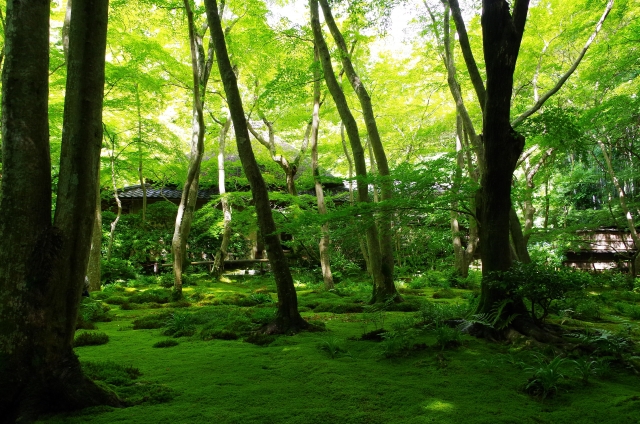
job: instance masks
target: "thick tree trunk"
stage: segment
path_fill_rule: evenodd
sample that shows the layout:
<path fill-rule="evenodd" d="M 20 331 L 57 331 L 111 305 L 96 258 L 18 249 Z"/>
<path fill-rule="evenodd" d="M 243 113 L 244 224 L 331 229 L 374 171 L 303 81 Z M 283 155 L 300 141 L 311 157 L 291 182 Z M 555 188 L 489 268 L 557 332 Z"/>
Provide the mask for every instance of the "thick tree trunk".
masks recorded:
<path fill-rule="evenodd" d="M 531 259 L 527 247 L 527 243 L 523 233 L 522 227 L 518 216 L 515 207 L 511 206 L 509 213 L 509 219 L 510 233 L 516 255 L 516 259 L 520 262 L 525 263 L 530 263 Z"/>
<path fill-rule="evenodd" d="M 381 178 L 381 196 L 383 201 L 390 201 L 393 197 L 393 182 L 391 178 L 387 159 L 378 129 L 369 93 L 353 67 L 349 51 L 345 41 L 333 17 L 327 0 L 319 0 L 328 27 L 340 51 L 340 58 L 347 77 L 354 91 L 357 95 L 361 106 L 370 145 L 374 153 L 379 174 Z M 391 214 L 384 211 L 378 219 L 379 238 L 382 264 L 381 269 L 385 281 L 393 281 L 394 264 L 393 237 Z M 395 288 L 391 289 L 390 285 L 386 285 L 382 288 L 374 289 L 374 298 L 384 298 L 395 293 Z M 382 290 L 380 294 L 376 292 Z"/>
<path fill-rule="evenodd" d="M 483 123 L 484 159 L 484 168 L 482 174 L 480 216 L 480 238 L 483 244 L 481 251 L 484 278 L 478 310 L 479 313 L 492 313 L 502 301 L 512 301 L 502 307 L 502 317 L 517 313 L 527 315 L 523 303 L 509 298 L 505 291 L 489 283 L 495 276 L 494 272 L 508 270 L 511 265 L 511 258 L 509 236 L 510 232 L 511 186 L 513 174 L 524 145 L 524 137 L 516 132 L 510 125 L 510 102 L 513 84 L 513 75 L 528 11 L 528 0 L 515 0 L 512 17 L 509 4 L 504 0 L 483 0 L 483 8 L 481 21 L 483 33 L 483 45 L 487 74 L 486 100 Z"/>
<path fill-rule="evenodd" d="M 312 122 L 311 132 L 310 136 L 312 153 L 311 156 L 315 190 L 317 199 L 318 213 L 326 216 L 327 212 L 324 196 L 323 188 L 319 177 L 318 162 L 318 139 L 320 99 L 320 80 L 321 76 L 318 67 L 314 66 L 314 100 Z M 334 288 L 334 283 L 330 265 L 330 253 L 329 249 L 330 243 L 330 236 L 328 223 L 323 223 L 321 230 L 321 236 L 319 244 L 319 250 L 321 266 L 325 288 L 329 290 Z M 315 58 L 315 62 L 319 64 L 318 50 L 314 48 Z"/>
<path fill-rule="evenodd" d="M 221 198 L 221 205 L 223 213 L 223 235 L 220 248 L 216 254 L 214 262 L 213 271 L 214 276 L 219 277 L 224 272 L 224 262 L 227 257 L 230 240 L 232 233 L 231 229 L 232 215 L 231 205 L 225 195 L 226 191 L 225 183 L 226 179 L 225 174 L 225 155 L 226 137 L 231 125 L 231 116 L 229 115 L 222 126 L 219 137 L 219 145 L 217 161 L 218 165 L 218 185 Z"/>
<path fill-rule="evenodd" d="M 357 124 L 349 108 L 344 94 L 335 76 L 331 62 L 331 57 L 320 27 L 318 4 L 317 0 L 310 0 L 311 22 L 315 42 L 318 49 L 326 83 L 335 103 L 346 130 L 352 149 L 357 179 L 358 201 L 364 203 L 369 202 L 368 184 L 366 182 L 367 172 L 364 151 L 359 134 Z M 373 291 L 372 302 L 384 302 L 391 298 L 402 300 L 397 291 L 392 277 L 388 273 L 388 268 L 383 269 L 383 257 L 380 247 L 380 238 L 374 221 L 366 224 L 365 232 L 367 237 L 367 245 L 370 265 L 373 278 Z"/>
<path fill-rule="evenodd" d="M 235 131 L 237 147 L 245 174 L 249 182 L 257 214 L 258 224 L 265 240 L 267 252 L 276 283 L 278 296 L 278 312 L 274 322 L 267 331 L 274 332 L 295 332 L 307 327 L 308 323 L 299 314 L 295 289 L 287 260 L 282 249 L 272 214 L 267 188 L 259 169 L 251 146 L 247 124 L 236 79 L 229 58 L 215 0 L 205 0 L 205 4 L 209 26 L 215 49 L 218 66 L 223 83 Z"/>
<path fill-rule="evenodd" d="M 49 2 L 8 2 L 7 7 L 6 42 L 8 47 L 2 83 L 3 194 L 0 206 L 0 356 L 0 416 L 4 422 L 31 422 L 39 413 L 71 410 L 102 403 L 117 404 L 119 400 L 83 376 L 72 346 L 79 303 L 87 267 L 93 222 L 102 132 L 101 120 L 108 2 L 75 0 L 69 34 L 69 54 L 58 196 L 53 226 L 51 222 L 51 186 L 47 103 L 48 97 Z"/>

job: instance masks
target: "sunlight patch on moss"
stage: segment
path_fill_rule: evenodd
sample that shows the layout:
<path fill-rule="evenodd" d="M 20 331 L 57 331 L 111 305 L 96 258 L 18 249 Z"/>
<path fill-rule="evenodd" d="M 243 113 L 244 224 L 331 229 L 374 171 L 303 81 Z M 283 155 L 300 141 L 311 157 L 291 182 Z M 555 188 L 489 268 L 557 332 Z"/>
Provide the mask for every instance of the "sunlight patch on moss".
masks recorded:
<path fill-rule="evenodd" d="M 446 412 L 452 412 L 454 409 L 454 405 L 448 402 L 445 402 L 441 400 L 433 400 L 424 405 L 423 408 L 431 411 Z"/>

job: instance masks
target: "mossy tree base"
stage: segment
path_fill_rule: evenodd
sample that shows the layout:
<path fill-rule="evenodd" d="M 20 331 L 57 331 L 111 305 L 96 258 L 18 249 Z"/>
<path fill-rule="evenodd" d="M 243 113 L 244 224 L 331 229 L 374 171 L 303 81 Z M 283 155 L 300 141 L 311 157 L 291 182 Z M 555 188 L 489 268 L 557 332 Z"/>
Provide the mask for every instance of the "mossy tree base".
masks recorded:
<path fill-rule="evenodd" d="M 22 372 L 16 372 L 15 364 L 9 361 L 4 364 L 6 368 L 0 373 L 0 414 L 3 422 L 29 423 L 44 414 L 74 411 L 93 406 L 104 405 L 116 407 L 124 406 L 117 395 L 109 389 L 94 382 L 83 375 L 79 362 L 74 354 L 69 354 L 61 363 L 49 364 L 35 369 L 21 364 Z"/>

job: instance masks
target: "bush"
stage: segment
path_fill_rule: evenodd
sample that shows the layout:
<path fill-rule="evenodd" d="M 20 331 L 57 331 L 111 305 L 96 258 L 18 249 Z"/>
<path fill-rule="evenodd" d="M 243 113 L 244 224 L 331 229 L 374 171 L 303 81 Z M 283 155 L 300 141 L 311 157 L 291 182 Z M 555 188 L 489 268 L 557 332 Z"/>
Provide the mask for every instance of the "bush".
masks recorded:
<path fill-rule="evenodd" d="M 195 328 L 193 315 L 189 313 L 179 312 L 173 312 L 170 316 L 165 322 L 167 327 L 163 334 L 168 335 L 175 337 L 189 336 L 194 334 L 196 329 Z"/>
<path fill-rule="evenodd" d="M 89 346 L 93 346 L 105 344 L 109 341 L 109 336 L 102 332 L 83 332 L 75 337 L 74 342 L 74 347 Z"/>
<path fill-rule="evenodd" d="M 457 328 L 452 328 L 446 325 L 437 325 L 435 331 L 436 329 L 436 346 L 440 347 L 442 350 L 457 347 L 462 344 L 462 335 L 461 331 Z"/>
<path fill-rule="evenodd" d="M 111 321 L 111 317 L 107 314 L 110 309 L 109 306 L 101 302 L 88 298 L 83 298 L 80 305 L 77 321 L 77 328 L 91 329 L 95 329 L 95 325 L 90 325 L 95 322 L 106 322 Z"/>
<path fill-rule="evenodd" d="M 120 280 L 125 281 L 136 278 L 136 270 L 133 266 L 130 261 L 117 258 L 112 258 L 109 260 L 101 260 L 101 281 L 105 284 L 112 283 Z"/>
<path fill-rule="evenodd" d="M 508 271 L 492 273 L 488 278 L 488 284 L 506 291 L 510 298 L 529 300 L 531 307 L 531 315 L 537 321 L 541 322 L 548 316 L 552 303 L 564 299 L 569 292 L 577 292 L 585 288 L 590 282 L 590 276 L 583 272 L 566 269 L 556 270 L 548 266 L 534 263 L 524 264 L 516 261 Z"/>

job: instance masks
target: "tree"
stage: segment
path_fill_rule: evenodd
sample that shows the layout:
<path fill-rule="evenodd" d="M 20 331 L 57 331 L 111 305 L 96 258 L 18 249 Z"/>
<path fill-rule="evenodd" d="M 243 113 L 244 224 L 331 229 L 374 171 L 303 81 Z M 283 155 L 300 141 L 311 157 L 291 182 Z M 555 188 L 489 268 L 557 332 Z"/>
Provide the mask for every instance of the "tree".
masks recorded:
<path fill-rule="evenodd" d="M 2 98 L 3 172 L 0 212 L 0 318 L 0 415 L 7 422 L 33 420 L 39 413 L 70 410 L 104 403 L 116 405 L 118 400 L 113 393 L 108 393 L 84 376 L 72 348 L 79 303 L 85 276 L 91 241 L 102 131 L 101 124 L 108 1 L 74 0 L 70 26 L 68 72 L 57 199 L 53 223 L 51 219 L 51 166 L 49 148 L 48 111 L 49 2 L 8 2 L 7 7 L 6 39 L 7 55 L 3 71 Z"/>
<path fill-rule="evenodd" d="M 369 202 L 368 184 L 366 183 L 367 173 L 363 146 L 360 137 L 357 124 L 350 110 L 344 94 L 336 78 L 331 61 L 330 53 L 320 27 L 318 4 L 318 0 L 310 0 L 311 24 L 317 49 L 318 49 L 326 83 L 329 91 L 333 98 L 346 130 L 352 149 L 357 179 L 358 202 L 365 204 Z M 368 257 L 373 279 L 373 295 L 371 299 L 372 303 L 383 302 L 393 298 L 400 302 L 401 298 L 398 294 L 392 277 L 383 266 L 383 259 L 379 234 L 375 222 L 368 222 L 365 229 L 367 240 Z"/>
<path fill-rule="evenodd" d="M 249 133 L 235 74 L 231 65 L 222 29 L 217 5 L 215 0 L 206 0 L 205 5 L 219 70 L 223 82 L 235 133 L 237 146 L 244 172 L 249 182 L 256 211 L 259 227 L 264 239 L 269 260 L 276 283 L 278 298 L 278 311 L 274 322 L 267 328 L 267 332 L 295 332 L 308 327 L 308 323 L 300 316 L 297 305 L 297 297 L 288 263 L 281 246 L 271 211 L 271 207 L 266 186 L 259 169 L 250 142 Z"/>
<path fill-rule="evenodd" d="M 179 299 L 182 295 L 182 273 L 186 258 L 186 247 L 198 194 L 200 170 L 204 148 L 205 127 L 204 118 L 204 97 L 213 61 L 213 44 L 209 46 L 208 57 L 204 55 L 203 40 L 204 34 L 200 34 L 196 31 L 193 13 L 190 0 L 183 0 L 187 16 L 191 54 L 193 81 L 193 109 L 191 146 L 188 171 L 176 217 L 175 229 L 172 242 L 174 280 L 174 295 Z M 203 30 L 206 34 L 206 25 Z"/>

